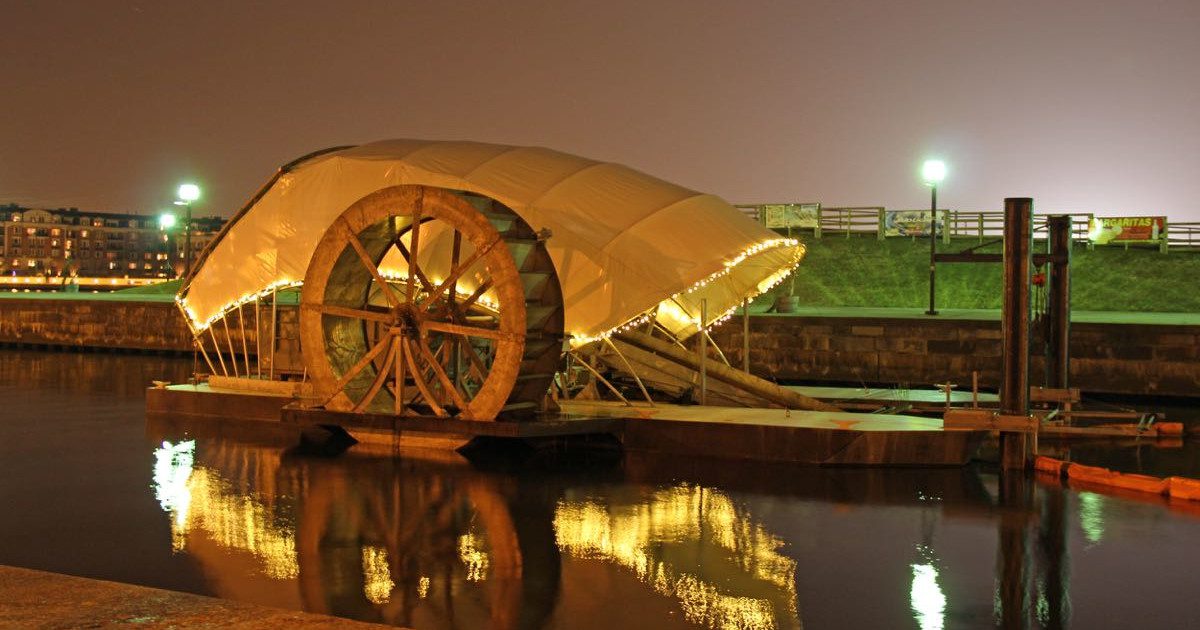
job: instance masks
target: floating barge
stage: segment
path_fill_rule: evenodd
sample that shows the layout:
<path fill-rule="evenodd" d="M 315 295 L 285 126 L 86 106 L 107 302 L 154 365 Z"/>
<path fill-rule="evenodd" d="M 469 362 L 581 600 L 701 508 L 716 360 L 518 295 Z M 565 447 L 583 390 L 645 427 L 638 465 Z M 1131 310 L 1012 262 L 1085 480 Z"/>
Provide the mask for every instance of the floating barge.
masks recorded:
<path fill-rule="evenodd" d="M 298 436 L 310 429 L 340 427 L 360 442 L 455 449 L 496 440 L 541 447 L 571 444 L 617 444 L 624 450 L 662 454 L 840 466 L 959 466 L 968 463 L 987 434 L 982 430 L 944 429 L 940 419 L 900 415 L 684 405 L 658 403 L 654 406 L 604 401 L 562 401 L 561 412 L 522 422 L 486 422 L 435 417 L 343 412 L 303 408 L 301 400 L 285 394 L 228 389 L 202 384 L 150 388 L 147 393 L 147 412 L 158 420 L 205 420 L 237 428 L 289 432 Z"/>

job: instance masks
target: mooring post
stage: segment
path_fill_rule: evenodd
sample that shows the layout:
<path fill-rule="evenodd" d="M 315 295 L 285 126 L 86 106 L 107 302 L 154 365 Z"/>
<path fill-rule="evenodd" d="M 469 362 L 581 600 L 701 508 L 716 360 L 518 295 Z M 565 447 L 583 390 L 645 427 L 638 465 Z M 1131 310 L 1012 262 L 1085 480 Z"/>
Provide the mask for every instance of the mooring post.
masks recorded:
<path fill-rule="evenodd" d="M 1002 340 L 1002 378 L 1000 392 L 1000 416 L 1025 419 L 1029 418 L 1029 370 L 1032 246 L 1032 198 L 1006 198 L 1003 250 L 1003 300 L 1001 318 Z M 1027 434 L 1021 431 L 1000 431 L 1002 469 L 1024 469 L 1027 463 Z"/>
<path fill-rule="evenodd" d="M 699 386 L 700 387 L 699 400 L 699 405 L 706 405 L 707 373 L 707 336 L 703 334 L 705 324 L 707 321 L 707 299 L 701 299 L 700 310 L 701 308 L 699 328 L 701 333 L 699 336 Z"/>
<path fill-rule="evenodd" d="M 1047 307 L 1046 364 L 1046 387 L 1065 390 L 1069 388 L 1070 269 L 1072 229 L 1071 217 L 1064 215 L 1048 216 L 1048 254 L 1050 254 Z"/>
<path fill-rule="evenodd" d="M 750 324 L 749 299 L 743 299 L 743 318 L 742 368 L 744 372 L 749 373 L 750 369 L 749 350 L 750 352 Z"/>

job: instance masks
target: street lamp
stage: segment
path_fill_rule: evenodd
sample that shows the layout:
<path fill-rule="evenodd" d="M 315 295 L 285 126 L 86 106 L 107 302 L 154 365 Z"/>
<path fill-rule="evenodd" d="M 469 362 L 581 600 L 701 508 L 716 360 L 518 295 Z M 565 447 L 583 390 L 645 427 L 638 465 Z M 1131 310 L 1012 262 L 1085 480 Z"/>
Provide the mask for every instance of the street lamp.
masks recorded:
<path fill-rule="evenodd" d="M 200 189 L 197 185 L 190 183 L 185 183 L 179 186 L 177 193 L 178 200 L 174 204 L 184 206 L 185 210 L 184 229 L 185 233 L 184 254 L 184 278 L 190 276 L 191 260 L 191 248 L 192 216 L 191 203 L 200 198 Z"/>
<path fill-rule="evenodd" d="M 935 307 L 935 271 L 937 208 L 937 186 L 946 177 L 946 164 L 940 160 L 926 160 L 922 167 L 922 177 L 926 185 L 931 187 L 931 210 L 929 236 L 930 240 L 929 281 L 929 307 L 925 314 L 929 315 L 937 315 L 938 313 Z"/>
<path fill-rule="evenodd" d="M 170 212 L 163 212 L 158 219 L 158 223 L 160 230 L 164 232 L 164 241 L 166 244 L 168 267 L 169 272 L 174 276 L 174 268 L 171 262 L 171 252 L 173 248 L 171 240 L 171 233 L 178 223 L 176 215 Z"/>

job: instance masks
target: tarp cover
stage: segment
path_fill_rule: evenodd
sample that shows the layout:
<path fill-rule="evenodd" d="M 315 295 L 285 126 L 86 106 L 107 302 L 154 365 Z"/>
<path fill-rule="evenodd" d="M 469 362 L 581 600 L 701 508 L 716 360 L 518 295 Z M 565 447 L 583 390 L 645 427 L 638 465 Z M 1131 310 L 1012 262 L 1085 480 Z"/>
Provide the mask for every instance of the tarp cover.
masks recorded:
<path fill-rule="evenodd" d="M 716 196 L 695 192 L 614 163 L 599 162 L 539 147 L 518 147 L 460 141 L 387 140 L 323 154 L 300 162 L 283 172 L 263 194 L 236 216 L 213 243 L 177 298 L 195 330 L 203 329 L 229 309 L 275 287 L 301 282 L 317 243 L 336 218 L 353 203 L 372 192 L 395 185 L 412 184 L 473 192 L 501 202 L 521 216 L 535 230 L 550 229 L 547 247 L 559 276 L 565 304 L 565 332 L 579 340 L 601 336 L 650 312 L 680 337 L 696 332 L 702 298 L 708 299 L 708 324 L 781 279 L 801 258 L 805 249 L 796 241 L 779 237 Z"/>

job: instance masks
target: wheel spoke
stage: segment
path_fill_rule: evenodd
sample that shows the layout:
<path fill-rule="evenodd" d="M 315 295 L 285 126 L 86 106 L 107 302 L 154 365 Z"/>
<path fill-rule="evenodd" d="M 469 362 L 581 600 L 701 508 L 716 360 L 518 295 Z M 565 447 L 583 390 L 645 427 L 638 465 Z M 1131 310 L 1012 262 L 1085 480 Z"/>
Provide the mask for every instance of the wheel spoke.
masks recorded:
<path fill-rule="evenodd" d="M 471 367 L 475 372 L 477 377 L 481 383 L 486 379 L 486 367 L 483 361 L 475 350 L 472 344 L 468 343 L 463 344 L 467 349 L 467 356 Z"/>
<path fill-rule="evenodd" d="M 399 416 L 404 408 L 404 386 L 405 380 L 404 349 L 403 338 L 398 337 L 396 340 L 396 353 L 393 366 L 395 387 L 394 398 L 394 413 Z"/>
<path fill-rule="evenodd" d="M 333 394 L 326 400 L 322 404 L 322 406 L 326 404 L 352 380 L 369 364 L 389 345 L 390 337 L 387 337 L 374 346 L 348 370 L 337 382 L 333 388 Z"/>
<path fill-rule="evenodd" d="M 421 395 L 433 410 L 435 415 L 443 417 L 447 415 L 445 411 L 433 396 L 421 373 L 421 371 L 415 362 L 412 346 L 408 339 L 402 339 L 403 344 L 405 349 L 404 354 L 407 364 L 413 375 L 413 380 Z"/>
<path fill-rule="evenodd" d="M 461 412 L 467 408 L 467 404 L 445 372 L 443 368 L 426 344 L 422 338 L 418 342 L 418 350 L 429 366 L 433 368 L 434 374 L 457 407 Z"/>
<path fill-rule="evenodd" d="M 349 243 L 358 256 L 363 265 L 371 274 L 373 278 L 379 285 L 387 300 L 391 306 L 397 306 L 400 302 L 391 287 L 378 271 L 377 263 L 373 261 L 363 245 L 344 218 L 340 218 L 339 224 L 348 238 Z"/>
<path fill-rule="evenodd" d="M 445 292 L 447 288 L 455 284 L 462 274 L 476 262 L 488 254 L 502 239 L 498 237 L 483 248 L 473 252 L 466 262 L 453 268 L 446 279 L 438 286 L 433 293 L 428 296 L 426 300 L 420 303 L 421 307 L 430 304 L 436 300 L 441 299 L 441 295 Z"/>
<path fill-rule="evenodd" d="M 384 384 L 389 375 L 388 371 L 386 368 L 392 361 L 396 350 L 397 343 L 395 337 L 389 337 L 390 342 L 388 352 L 383 362 L 384 368 L 377 371 L 377 375 L 364 397 L 357 403 L 353 409 L 354 412 L 359 412 L 366 408 L 375 397 Z"/>
<path fill-rule="evenodd" d="M 410 276 L 415 275 L 427 293 L 433 291 L 435 287 L 432 283 L 419 267 L 409 251 L 398 238 L 395 243 L 400 253 L 405 259 L 408 266 Z"/>
<path fill-rule="evenodd" d="M 420 242 L 420 231 L 424 197 L 423 191 L 418 193 L 418 198 L 413 211 L 410 242 L 411 244 L 411 254 L 409 258 L 409 271 L 407 282 L 407 299 L 409 303 L 415 303 L 415 280 L 417 275 L 414 270 L 419 273 L 419 267 L 417 261 L 418 250 Z"/>
<path fill-rule="evenodd" d="M 454 231 L 452 245 L 450 269 L 457 269 L 460 259 L 462 235 L 456 228 Z M 448 294 L 448 300 L 452 306 L 456 298 L 457 286 L 457 278 L 456 278 Z"/>
<path fill-rule="evenodd" d="M 475 304 L 484 293 L 492 287 L 493 283 L 493 279 L 489 278 L 476 289 L 476 290 L 461 303 L 461 310 L 465 312 L 475 305 Z"/>
<path fill-rule="evenodd" d="M 477 337 L 507 341 L 522 341 L 525 336 L 514 333 L 508 333 L 499 330 L 453 323 L 428 320 L 422 323 L 423 329 L 471 337 Z"/>
<path fill-rule="evenodd" d="M 315 310 L 323 314 L 354 318 L 385 323 L 391 324 L 393 318 L 389 313 L 329 305 L 325 304 L 302 304 L 301 308 Z"/>

